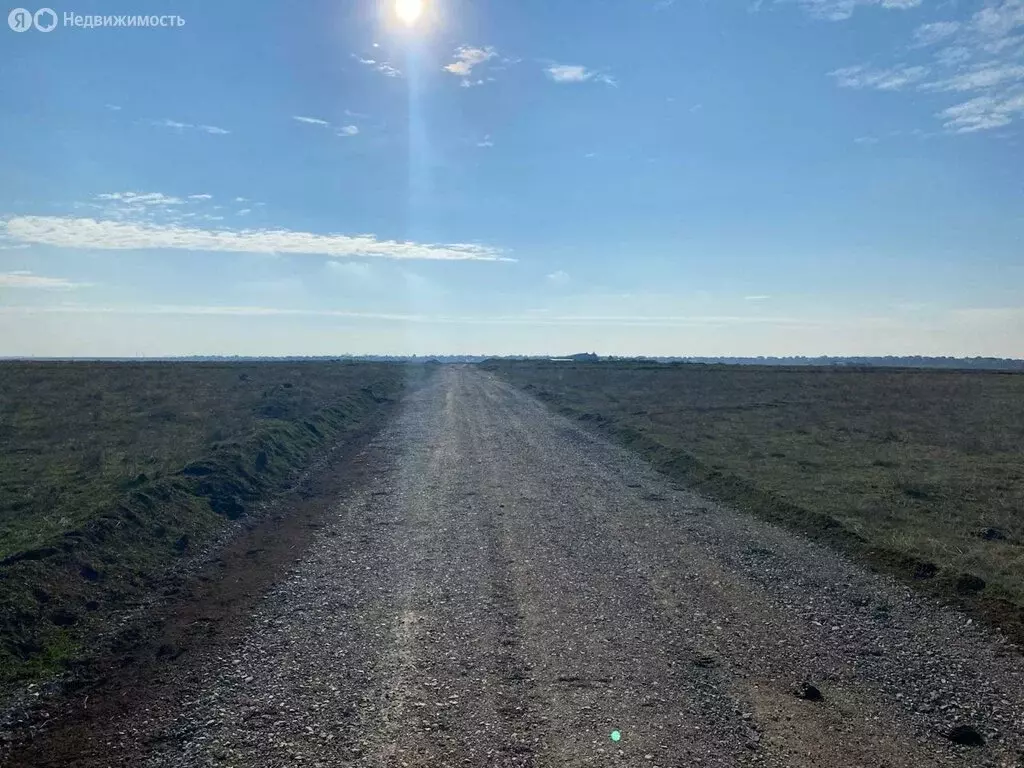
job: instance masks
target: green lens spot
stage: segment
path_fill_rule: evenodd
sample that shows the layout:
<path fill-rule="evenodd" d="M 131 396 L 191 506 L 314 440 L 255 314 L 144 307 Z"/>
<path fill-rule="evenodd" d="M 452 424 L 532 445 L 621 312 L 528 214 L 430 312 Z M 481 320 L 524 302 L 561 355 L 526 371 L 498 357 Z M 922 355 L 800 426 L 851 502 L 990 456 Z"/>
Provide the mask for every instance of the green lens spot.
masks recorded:
<path fill-rule="evenodd" d="M 618 742 L 621 738 L 621 733 L 617 730 L 611 732 L 611 740 L 615 742 Z"/>

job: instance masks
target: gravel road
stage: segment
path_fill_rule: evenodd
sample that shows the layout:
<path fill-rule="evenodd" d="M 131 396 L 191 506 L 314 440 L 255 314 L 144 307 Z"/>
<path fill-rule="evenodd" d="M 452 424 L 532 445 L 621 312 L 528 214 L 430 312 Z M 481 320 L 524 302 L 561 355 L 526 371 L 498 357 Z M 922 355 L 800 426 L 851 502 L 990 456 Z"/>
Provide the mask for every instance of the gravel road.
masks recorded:
<path fill-rule="evenodd" d="M 245 641 L 211 667 L 205 685 L 133 714 L 114 730 L 105 764 L 155 768 L 211 766 L 1010 766 L 1024 765 L 1024 665 L 1019 654 L 991 633 L 809 542 L 703 499 L 663 478 L 629 453 L 590 435 L 489 373 L 466 367 L 445 367 L 432 383 L 409 397 L 401 413 L 359 457 L 370 479 L 339 499 L 315 541 L 255 611 Z M 958 725 L 974 728 L 985 746 L 956 745 L 948 736 Z"/>

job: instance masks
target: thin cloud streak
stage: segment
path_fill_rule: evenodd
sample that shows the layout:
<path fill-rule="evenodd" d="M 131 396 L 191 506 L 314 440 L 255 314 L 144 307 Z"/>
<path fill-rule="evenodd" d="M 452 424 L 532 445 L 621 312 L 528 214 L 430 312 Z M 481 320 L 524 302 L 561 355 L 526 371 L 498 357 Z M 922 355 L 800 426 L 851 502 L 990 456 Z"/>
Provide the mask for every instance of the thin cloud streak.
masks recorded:
<path fill-rule="evenodd" d="M 187 130 L 196 130 L 214 135 L 225 135 L 230 134 L 230 131 L 217 126 L 207 125 L 200 125 L 181 122 L 165 118 L 160 120 L 153 120 L 149 121 L 151 125 L 169 128 L 181 132 Z"/>
<path fill-rule="evenodd" d="M 5 273 L 0 273 L 0 288 L 56 290 L 65 290 L 92 286 L 87 283 L 77 283 L 67 279 L 37 275 L 27 270 L 17 270 Z"/>
<path fill-rule="evenodd" d="M 352 53 L 352 57 L 361 64 L 371 67 L 378 72 L 388 77 L 402 77 L 402 72 L 389 63 L 370 58 L 364 58 Z"/>
<path fill-rule="evenodd" d="M 1011 123 L 1016 115 L 1024 114 L 1024 93 L 1004 99 L 999 99 L 989 96 L 980 96 L 963 103 L 948 108 L 937 114 L 944 122 L 944 127 L 955 133 L 970 133 L 1002 127 Z"/>
<path fill-rule="evenodd" d="M 831 21 L 843 21 L 851 18 L 858 7 L 873 6 L 880 6 L 886 9 L 904 10 L 919 6 L 923 0 L 775 0 L 780 3 L 796 2 L 815 18 Z"/>
<path fill-rule="evenodd" d="M 306 124 L 313 125 L 320 127 L 333 128 L 336 135 L 342 137 L 349 137 L 357 135 L 360 133 L 358 126 L 351 124 L 338 126 L 334 126 L 331 122 L 318 118 L 306 116 L 292 116 L 293 120 Z"/>
<path fill-rule="evenodd" d="M 829 323 L 801 318 L 730 316 L 541 316 L 534 315 L 485 316 L 432 315 L 394 312 L 368 312 L 344 310 L 233 306 L 152 305 L 140 306 L 108 306 L 73 304 L 61 304 L 46 306 L 14 306 L 0 307 L 0 314 L 91 314 L 146 315 L 234 316 L 255 317 L 316 317 L 373 320 L 435 324 L 573 326 L 616 326 L 671 327 L 728 325 L 753 325 L 820 326 Z"/>
<path fill-rule="evenodd" d="M 587 68 L 581 65 L 557 64 L 552 64 L 544 70 L 549 78 L 555 82 L 563 84 L 570 83 L 580 83 L 590 81 L 601 82 L 615 87 L 618 83 L 610 76 Z"/>
<path fill-rule="evenodd" d="M 828 74 L 835 78 L 837 83 L 840 87 L 857 89 L 872 88 L 883 90 L 898 90 L 906 86 L 923 80 L 929 73 L 929 68 L 922 66 L 907 66 L 903 65 L 885 69 L 875 69 L 861 65 L 855 65 L 834 70 Z"/>
<path fill-rule="evenodd" d="M 218 252 L 319 255 L 338 258 L 371 257 L 394 259 L 513 261 L 495 248 L 476 244 L 430 244 L 381 240 L 372 235 L 321 234 L 281 229 L 209 230 L 173 225 L 147 224 L 85 218 L 42 216 L 19 216 L 0 223 L 0 235 L 17 242 L 68 248 L 110 250 L 147 249 L 172 249 Z"/>
<path fill-rule="evenodd" d="M 169 205 L 180 205 L 184 202 L 181 198 L 165 195 L 158 192 L 148 193 L 128 192 L 103 193 L 96 195 L 95 200 L 118 202 L 130 206 Z M 189 195 L 190 199 L 202 198 L 209 199 L 210 195 Z"/>

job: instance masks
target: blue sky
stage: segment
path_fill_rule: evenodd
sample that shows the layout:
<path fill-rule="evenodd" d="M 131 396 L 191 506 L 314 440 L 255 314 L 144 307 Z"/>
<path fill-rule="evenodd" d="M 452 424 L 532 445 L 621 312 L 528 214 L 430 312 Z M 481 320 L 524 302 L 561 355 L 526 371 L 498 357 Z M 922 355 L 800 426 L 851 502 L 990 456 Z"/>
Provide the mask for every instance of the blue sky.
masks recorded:
<path fill-rule="evenodd" d="M 179 15 L 184 26 L 87 28 L 63 25 L 64 15 L 131 15 L 138 4 L 84 1 L 54 8 L 62 22 L 53 32 L 0 30 L 0 355 L 336 354 L 341 353 L 565 353 L 717 355 L 922 354 L 1024 356 L 1024 0 L 707 0 L 503 1 L 427 0 L 421 17 L 409 26 L 395 16 L 394 2 L 216 3 L 189 1 L 147 4 L 147 13 Z"/>

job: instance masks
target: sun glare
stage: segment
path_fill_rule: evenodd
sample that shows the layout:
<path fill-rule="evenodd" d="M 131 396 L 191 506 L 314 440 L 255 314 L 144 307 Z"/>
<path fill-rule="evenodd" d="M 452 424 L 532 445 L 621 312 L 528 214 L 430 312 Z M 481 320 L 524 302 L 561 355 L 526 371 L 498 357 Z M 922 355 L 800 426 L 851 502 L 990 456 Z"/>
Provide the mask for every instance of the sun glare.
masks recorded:
<path fill-rule="evenodd" d="M 414 24 L 420 16 L 423 10 L 423 0 L 396 0 L 395 5 L 395 11 L 398 18 L 405 24 L 410 26 Z"/>

